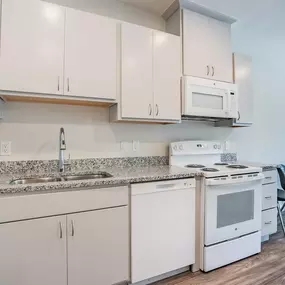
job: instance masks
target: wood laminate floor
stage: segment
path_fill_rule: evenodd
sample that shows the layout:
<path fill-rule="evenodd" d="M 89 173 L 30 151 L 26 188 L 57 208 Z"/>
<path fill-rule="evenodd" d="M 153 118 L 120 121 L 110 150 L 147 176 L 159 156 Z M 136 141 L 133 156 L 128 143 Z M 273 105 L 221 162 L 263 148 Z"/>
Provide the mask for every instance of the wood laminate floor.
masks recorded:
<path fill-rule="evenodd" d="M 278 225 L 278 232 L 269 239 L 271 240 L 263 244 L 263 248 L 261 253 L 246 259 L 208 273 L 197 272 L 195 273 L 187 273 L 155 283 L 155 285 L 198 285 L 200 284 L 207 285 L 276 285 L 285 284 L 285 239 L 281 229 Z"/>

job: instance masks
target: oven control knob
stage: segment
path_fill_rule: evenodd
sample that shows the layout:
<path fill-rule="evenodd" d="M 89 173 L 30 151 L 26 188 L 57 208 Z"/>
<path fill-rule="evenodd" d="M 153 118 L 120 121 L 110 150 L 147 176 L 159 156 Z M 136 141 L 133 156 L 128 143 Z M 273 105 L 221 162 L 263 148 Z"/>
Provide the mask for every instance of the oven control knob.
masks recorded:
<path fill-rule="evenodd" d="M 218 145 L 216 143 L 214 146 L 214 149 L 217 149 L 218 147 Z"/>
<path fill-rule="evenodd" d="M 180 145 L 179 147 L 179 151 L 180 149 L 182 152 L 183 148 L 183 145 Z"/>
<path fill-rule="evenodd" d="M 175 145 L 174 148 L 175 151 L 179 150 L 178 149 L 177 145 Z"/>

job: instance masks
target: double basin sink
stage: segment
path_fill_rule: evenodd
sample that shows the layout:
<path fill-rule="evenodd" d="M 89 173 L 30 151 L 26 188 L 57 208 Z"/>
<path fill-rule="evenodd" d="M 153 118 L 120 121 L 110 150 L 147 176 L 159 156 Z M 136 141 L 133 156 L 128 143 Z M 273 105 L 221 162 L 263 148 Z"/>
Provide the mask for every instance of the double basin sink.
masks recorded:
<path fill-rule="evenodd" d="M 106 172 L 97 172 L 92 174 L 78 175 L 73 175 L 57 177 L 40 177 L 20 179 L 13 180 L 9 183 L 12 185 L 34 184 L 41 183 L 58 182 L 77 181 L 87 180 L 96 179 L 108 178 L 112 177 L 112 175 Z"/>

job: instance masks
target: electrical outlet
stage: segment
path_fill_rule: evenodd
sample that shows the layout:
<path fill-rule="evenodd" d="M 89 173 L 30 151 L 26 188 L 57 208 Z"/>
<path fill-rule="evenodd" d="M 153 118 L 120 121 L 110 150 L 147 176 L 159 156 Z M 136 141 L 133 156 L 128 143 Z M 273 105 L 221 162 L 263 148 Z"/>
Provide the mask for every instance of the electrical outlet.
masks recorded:
<path fill-rule="evenodd" d="M 139 150 L 139 141 L 135 141 L 131 142 L 133 143 L 133 151 L 135 152 Z"/>
<path fill-rule="evenodd" d="M 127 142 L 123 141 L 121 141 L 120 144 L 120 150 L 124 152 L 127 150 Z"/>
<path fill-rule="evenodd" d="M 11 154 L 11 142 L 7 141 L 6 142 L 2 141 L 1 144 L 0 155 L 3 156 L 10 156 Z"/>

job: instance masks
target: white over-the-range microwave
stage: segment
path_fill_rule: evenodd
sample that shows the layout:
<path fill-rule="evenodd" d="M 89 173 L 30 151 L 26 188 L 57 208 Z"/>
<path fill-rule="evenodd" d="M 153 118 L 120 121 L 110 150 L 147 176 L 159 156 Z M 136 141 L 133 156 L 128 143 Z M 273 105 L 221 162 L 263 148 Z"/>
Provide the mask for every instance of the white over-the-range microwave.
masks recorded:
<path fill-rule="evenodd" d="M 191 117 L 223 118 L 238 118 L 238 98 L 237 85 L 235 84 L 210 80 L 206 79 L 188 76 L 184 76 L 182 79 L 182 116 Z"/>

